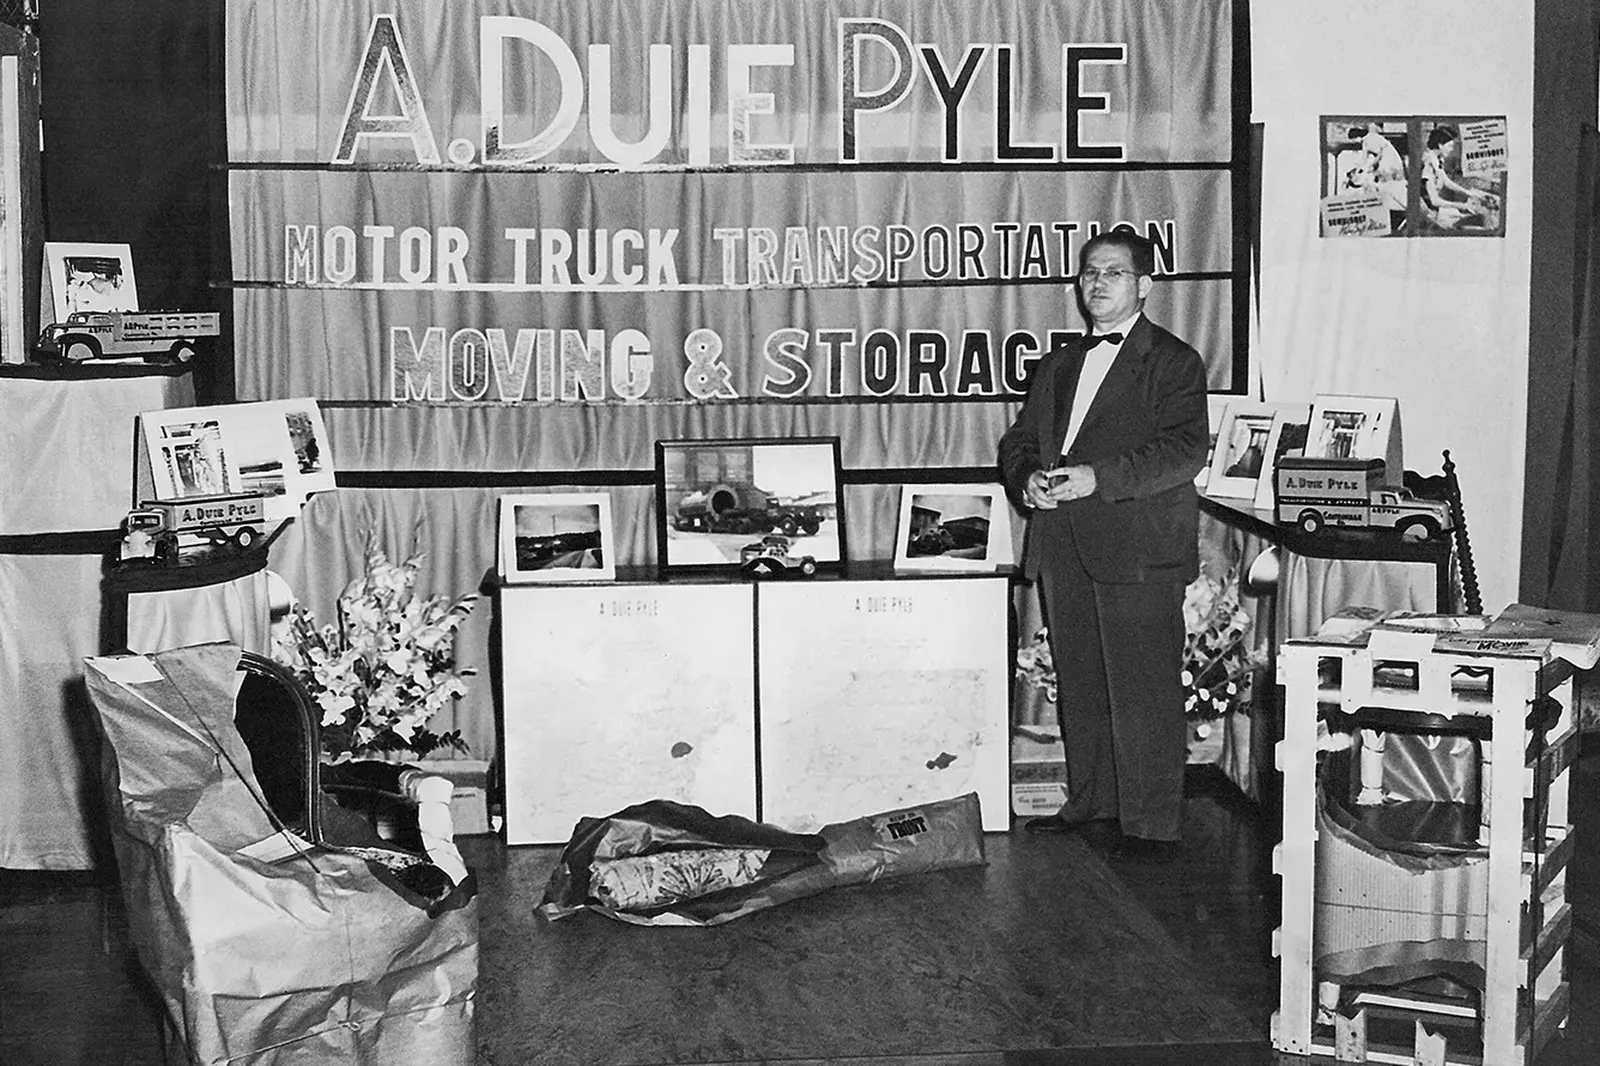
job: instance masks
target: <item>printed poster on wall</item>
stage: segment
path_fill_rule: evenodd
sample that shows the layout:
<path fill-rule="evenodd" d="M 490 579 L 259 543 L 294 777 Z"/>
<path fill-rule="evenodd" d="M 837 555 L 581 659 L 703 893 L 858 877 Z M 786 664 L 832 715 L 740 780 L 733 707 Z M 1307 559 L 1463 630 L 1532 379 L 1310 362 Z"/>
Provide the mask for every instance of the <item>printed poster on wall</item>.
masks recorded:
<path fill-rule="evenodd" d="M 1234 192 L 1245 170 L 1235 157 L 1234 54 L 1240 14 L 1228 0 L 815 0 L 662 0 L 647 11 L 630 2 L 233 0 L 228 6 L 227 108 L 238 389 L 249 398 L 313 394 L 329 407 L 418 433 L 404 409 L 430 407 L 463 425 L 487 410 L 504 424 L 519 407 L 662 407 L 649 424 L 658 438 L 686 425 L 684 408 L 755 405 L 1015 404 L 1040 355 L 1084 328 L 1070 289 L 1079 247 L 1091 234 L 1125 223 L 1156 242 L 1162 322 L 1206 354 L 1213 389 L 1243 388 L 1242 249 L 1233 232 Z"/>
<path fill-rule="evenodd" d="M 1416 116 L 1342 116 L 1322 117 L 1321 233 L 1325 237 L 1381 237 L 1504 236 L 1508 154 L 1506 117 Z"/>

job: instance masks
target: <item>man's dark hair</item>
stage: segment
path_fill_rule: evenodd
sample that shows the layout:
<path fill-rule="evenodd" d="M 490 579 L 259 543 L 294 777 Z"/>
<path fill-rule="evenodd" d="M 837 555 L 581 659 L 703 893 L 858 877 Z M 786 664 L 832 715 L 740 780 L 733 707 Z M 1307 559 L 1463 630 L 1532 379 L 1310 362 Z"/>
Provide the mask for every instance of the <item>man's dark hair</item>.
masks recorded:
<path fill-rule="evenodd" d="M 1431 149 L 1437 149 L 1457 138 L 1457 131 L 1454 126 L 1443 124 L 1434 128 L 1430 133 L 1427 140 L 1427 146 Z"/>
<path fill-rule="evenodd" d="M 1104 247 L 1119 247 L 1129 252 L 1135 269 L 1142 276 L 1155 274 L 1155 251 L 1153 243 L 1126 225 L 1120 225 L 1109 231 L 1101 232 L 1088 240 L 1080 249 L 1079 262 L 1080 273 L 1091 251 Z"/>

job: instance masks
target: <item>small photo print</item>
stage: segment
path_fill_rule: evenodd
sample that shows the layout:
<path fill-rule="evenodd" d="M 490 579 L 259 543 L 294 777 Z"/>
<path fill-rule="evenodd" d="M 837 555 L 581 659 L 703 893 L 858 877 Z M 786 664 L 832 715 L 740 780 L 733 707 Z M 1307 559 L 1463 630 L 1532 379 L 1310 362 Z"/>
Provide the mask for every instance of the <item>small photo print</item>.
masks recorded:
<path fill-rule="evenodd" d="M 1321 423 L 1319 427 L 1320 458 L 1349 458 L 1357 456 L 1357 447 L 1372 416 L 1368 411 L 1325 410 L 1320 413 Z"/>
<path fill-rule="evenodd" d="M 944 557 L 985 561 L 988 554 L 990 514 L 995 501 L 987 494 L 965 495 L 934 495 L 914 492 L 905 554 L 909 558 Z"/>
<path fill-rule="evenodd" d="M 322 449 L 318 439 L 321 432 L 320 420 L 310 410 L 288 410 L 284 417 L 295 459 L 295 464 L 300 475 L 320 474 L 324 471 Z"/>
<path fill-rule="evenodd" d="M 48 288 L 55 322 L 65 322 L 72 313 L 81 312 L 133 311 L 140 308 L 130 246 L 126 244 L 47 242 L 45 252 Z"/>
<path fill-rule="evenodd" d="M 500 572 L 507 583 L 526 583 L 613 580 L 616 570 L 611 541 L 612 520 L 610 498 L 606 493 L 538 493 L 500 496 L 498 522 Z"/>
<path fill-rule="evenodd" d="M 514 507 L 516 570 L 523 571 L 558 569 L 602 569 L 604 562 L 599 507 L 596 503 L 562 506 L 546 506 L 521 504 Z"/>
<path fill-rule="evenodd" d="M 170 497 L 183 497 L 222 494 L 237 490 L 229 484 L 228 465 L 220 424 L 214 420 L 163 426 L 159 450 L 168 482 L 173 488 Z"/>
<path fill-rule="evenodd" d="M 1233 419 L 1227 453 L 1224 458 L 1223 476 L 1231 478 L 1243 478 L 1256 479 L 1263 469 L 1266 445 L 1272 429 L 1273 416 L 1269 414 L 1262 416 L 1242 415 Z"/>
<path fill-rule="evenodd" d="M 1009 505 L 1001 485 L 989 484 L 906 485 L 901 488 L 899 519 L 897 525 L 894 562 L 896 569 L 996 572 L 1014 561 Z"/>
<path fill-rule="evenodd" d="M 1506 183 L 1506 127 L 1504 119 L 1452 120 L 1424 118 L 1418 127 L 1422 145 L 1419 187 L 1419 236 L 1503 236 Z"/>
<path fill-rule="evenodd" d="M 1322 187 L 1323 236 L 1389 237 L 1405 235 L 1408 208 L 1408 168 L 1412 151 L 1408 119 L 1371 116 L 1335 116 L 1322 119 L 1323 172 Z"/>

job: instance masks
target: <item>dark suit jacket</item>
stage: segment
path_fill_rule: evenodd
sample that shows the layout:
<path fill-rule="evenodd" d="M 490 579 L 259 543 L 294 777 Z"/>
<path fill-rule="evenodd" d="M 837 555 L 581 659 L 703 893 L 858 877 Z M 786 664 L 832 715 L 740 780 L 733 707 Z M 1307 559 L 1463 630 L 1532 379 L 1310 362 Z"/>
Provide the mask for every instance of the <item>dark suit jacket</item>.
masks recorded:
<path fill-rule="evenodd" d="M 1097 489 L 1094 495 L 1049 509 L 1032 511 L 1024 549 L 1024 571 L 1031 579 L 1060 554 L 1076 550 L 1089 576 L 1101 583 L 1135 583 L 1168 580 L 1192 581 L 1197 573 L 1198 507 L 1193 479 L 1205 463 L 1209 437 L 1206 372 L 1201 358 L 1192 347 L 1140 315 L 1088 411 L 1066 461 L 1069 465 L 1088 464 L 1095 469 Z M 1083 340 L 1076 340 L 1045 355 L 1035 368 L 1027 399 L 999 446 L 1000 472 L 1013 498 L 1019 500 L 1031 472 L 1057 467 L 1084 352 Z"/>

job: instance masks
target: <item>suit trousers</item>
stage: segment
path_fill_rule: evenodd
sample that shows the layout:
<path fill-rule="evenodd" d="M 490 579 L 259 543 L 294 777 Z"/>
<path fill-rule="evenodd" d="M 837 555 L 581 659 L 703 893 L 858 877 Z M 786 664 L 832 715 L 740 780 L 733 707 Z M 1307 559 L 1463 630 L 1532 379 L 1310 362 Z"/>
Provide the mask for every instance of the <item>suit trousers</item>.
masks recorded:
<path fill-rule="evenodd" d="M 1109 584 L 1093 581 L 1073 550 L 1053 554 L 1040 575 L 1043 604 L 1058 681 L 1057 710 L 1065 747 L 1068 773 L 1068 799 L 1060 814 L 1069 820 L 1115 818 L 1124 834 L 1155 840 L 1178 840 L 1187 740 L 1180 676 L 1185 632 L 1182 611 L 1185 583 L 1178 579 L 1148 583 Z"/>

